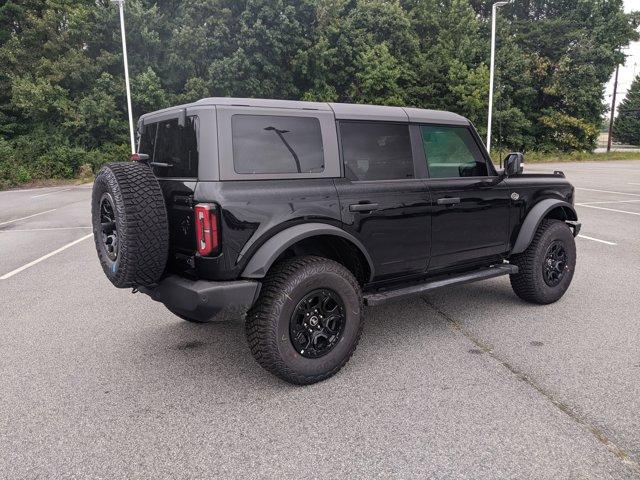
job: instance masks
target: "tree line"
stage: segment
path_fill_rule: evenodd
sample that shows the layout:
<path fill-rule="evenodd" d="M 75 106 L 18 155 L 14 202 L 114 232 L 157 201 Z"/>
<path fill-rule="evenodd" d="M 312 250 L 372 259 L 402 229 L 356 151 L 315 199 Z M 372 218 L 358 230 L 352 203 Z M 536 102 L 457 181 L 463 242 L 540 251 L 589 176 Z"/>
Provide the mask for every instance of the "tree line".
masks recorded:
<path fill-rule="evenodd" d="M 637 146 L 640 145 L 640 75 L 638 75 L 632 83 L 624 99 L 617 108 L 617 115 L 613 127 L 613 139 L 621 143 L 633 145 Z"/>
<path fill-rule="evenodd" d="M 491 0 L 129 0 L 125 3 L 134 115 L 210 96 L 258 97 L 401 105 L 450 110 L 469 117 L 484 136 L 486 127 Z M 0 7 L 0 186 L 42 178 L 72 177 L 84 163 L 95 169 L 105 162 L 127 158 L 127 123 L 118 13 L 109 0 L 5 0 Z M 593 149 L 604 112 L 604 86 L 618 63 L 625 61 L 620 49 L 638 37 L 639 13 L 624 14 L 623 0 L 517 0 L 500 10 L 498 26 L 497 74 L 493 130 L 495 145 L 507 150 L 568 151 Z"/>

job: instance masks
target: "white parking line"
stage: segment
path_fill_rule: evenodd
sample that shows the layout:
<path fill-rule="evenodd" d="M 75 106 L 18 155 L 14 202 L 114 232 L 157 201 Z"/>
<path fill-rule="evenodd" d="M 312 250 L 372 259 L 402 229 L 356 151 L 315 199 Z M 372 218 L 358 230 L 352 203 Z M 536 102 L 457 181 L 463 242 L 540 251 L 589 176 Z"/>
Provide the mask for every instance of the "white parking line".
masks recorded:
<path fill-rule="evenodd" d="M 27 232 L 48 231 L 67 230 L 86 229 L 90 229 L 93 227 L 78 226 L 80 227 L 59 227 L 45 228 L 23 229 L 0 230 L 0 234 L 4 233 L 21 232 Z"/>
<path fill-rule="evenodd" d="M 55 194 L 67 191 L 72 190 L 72 188 L 67 188 L 65 189 L 57 190 L 50 192 L 38 195 L 32 196 L 31 198 L 33 199 Z"/>
<path fill-rule="evenodd" d="M 579 234 L 578 237 L 581 238 L 585 239 L 590 240 L 601 243 L 614 246 L 618 244 L 616 243 L 599 239 L 591 237 L 585 235 Z"/>
<path fill-rule="evenodd" d="M 634 215 L 640 215 L 640 213 L 638 212 L 633 212 L 622 210 L 608 208 L 604 207 L 600 207 L 591 205 L 581 204 L 574 204 L 577 206 L 588 208 L 596 209 L 615 212 L 622 213 L 624 213 Z"/>
<path fill-rule="evenodd" d="M 5 193 L 18 193 L 29 192 L 40 191 L 49 190 L 57 188 L 62 188 L 60 187 L 35 187 L 37 188 L 21 189 L 12 189 L 0 191 L 0 194 Z"/>
<path fill-rule="evenodd" d="M 633 185 L 640 186 L 640 183 L 628 182 L 629 185 Z"/>
<path fill-rule="evenodd" d="M 24 217 L 14 219 L 0 223 L 0 226 L 27 219 L 37 216 L 52 212 L 58 209 L 52 209 L 45 211 L 41 212 Z"/>
<path fill-rule="evenodd" d="M 622 200 L 610 201 L 582 202 L 578 203 L 578 205 L 583 205 L 581 206 L 590 205 L 600 204 L 621 203 L 633 203 L 640 202 L 640 199 L 636 200 Z"/>
<path fill-rule="evenodd" d="M 0 275 L 0 280 L 5 280 L 35 265 L 75 245 L 93 236 L 93 232 L 64 246 L 31 262 L 1 276 Z"/>
<path fill-rule="evenodd" d="M 639 196 L 640 198 L 640 194 L 624 192 L 621 192 L 613 191 L 596 189 L 580 187 L 576 187 L 576 190 L 590 191 L 604 193 L 618 194 L 620 195 Z"/>

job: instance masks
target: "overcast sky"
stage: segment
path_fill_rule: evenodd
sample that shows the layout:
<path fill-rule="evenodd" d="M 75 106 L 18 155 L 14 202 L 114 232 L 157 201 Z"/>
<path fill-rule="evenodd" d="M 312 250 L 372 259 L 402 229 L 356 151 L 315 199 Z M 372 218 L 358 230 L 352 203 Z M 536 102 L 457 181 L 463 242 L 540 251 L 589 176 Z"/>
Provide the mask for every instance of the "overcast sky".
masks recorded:
<path fill-rule="evenodd" d="M 618 92 L 616 100 L 616 106 L 623 99 L 635 76 L 640 75 L 640 42 L 633 42 L 625 52 L 627 56 L 625 65 L 620 67 L 618 83 Z M 629 12 L 634 11 L 640 11 L 640 0 L 624 0 L 625 11 Z M 613 76 L 607 86 L 605 100 L 610 106 L 614 80 Z"/>

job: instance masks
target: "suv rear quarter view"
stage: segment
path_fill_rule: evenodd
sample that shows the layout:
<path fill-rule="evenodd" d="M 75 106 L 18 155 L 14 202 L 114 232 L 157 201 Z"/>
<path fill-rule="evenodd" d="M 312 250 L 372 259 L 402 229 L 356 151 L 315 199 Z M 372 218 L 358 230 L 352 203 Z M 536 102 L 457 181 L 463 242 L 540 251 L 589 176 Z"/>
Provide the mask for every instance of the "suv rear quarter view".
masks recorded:
<path fill-rule="evenodd" d="M 290 383 L 309 384 L 328 378 L 339 370 L 353 354 L 363 327 L 363 306 L 507 274 L 516 294 L 526 301 L 544 304 L 560 299 L 570 285 L 576 261 L 575 237 L 580 228 L 573 205 L 574 189 L 559 171 L 551 175 L 522 174 L 522 154 L 509 154 L 503 171 L 497 172 L 473 126 L 464 117 L 447 112 L 409 108 L 252 99 L 213 98 L 141 116 L 138 125 L 138 153 L 133 156 L 137 161 L 106 165 L 96 177 L 91 204 L 96 249 L 105 274 L 115 286 L 142 291 L 180 317 L 191 322 L 209 322 L 224 308 L 246 312 L 246 335 L 253 355 L 264 368 Z"/>

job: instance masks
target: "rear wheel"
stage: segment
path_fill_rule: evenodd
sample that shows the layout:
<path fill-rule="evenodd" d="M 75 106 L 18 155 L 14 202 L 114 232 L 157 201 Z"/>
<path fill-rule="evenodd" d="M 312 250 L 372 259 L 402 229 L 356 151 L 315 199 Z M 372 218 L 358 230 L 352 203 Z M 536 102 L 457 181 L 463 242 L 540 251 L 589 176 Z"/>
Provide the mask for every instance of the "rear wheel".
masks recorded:
<path fill-rule="evenodd" d="M 309 384 L 321 381 L 333 375 L 343 367 L 353 354 L 360 337 L 362 325 L 362 297 L 360 287 L 350 271 L 337 262 L 320 257 L 306 256 L 288 260 L 274 266 L 265 279 L 256 305 L 248 312 L 246 327 L 247 338 L 253 355 L 261 366 L 286 381 L 296 384 Z"/>
<path fill-rule="evenodd" d="M 562 297 L 571 283 L 576 263 L 576 251 L 574 237 L 568 225 L 564 222 L 557 220 L 543 220 L 528 248 L 523 253 L 510 257 L 510 262 L 519 267 L 519 273 L 510 276 L 511 284 L 514 291 L 520 298 L 531 303 L 544 304 L 553 303 Z"/>

